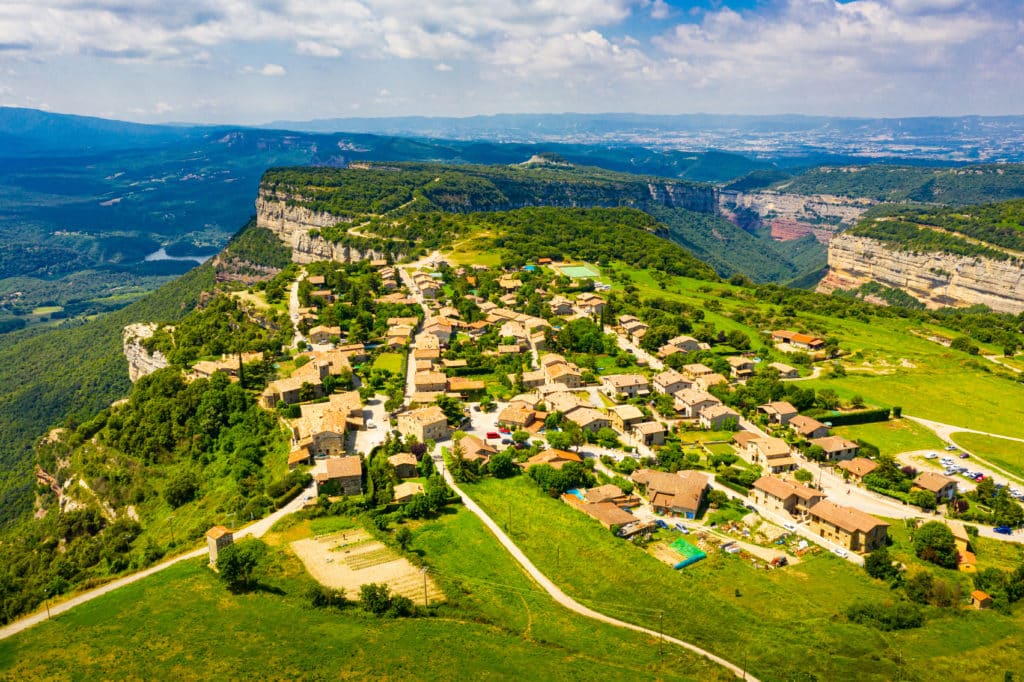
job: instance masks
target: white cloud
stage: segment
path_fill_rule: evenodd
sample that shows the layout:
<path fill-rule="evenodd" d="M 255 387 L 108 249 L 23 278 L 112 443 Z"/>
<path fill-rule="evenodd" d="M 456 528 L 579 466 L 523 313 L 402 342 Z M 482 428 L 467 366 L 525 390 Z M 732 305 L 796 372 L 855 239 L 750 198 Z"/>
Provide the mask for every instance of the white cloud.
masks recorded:
<path fill-rule="evenodd" d="M 434 70 L 440 72 L 449 72 L 453 70 L 451 66 L 445 63 L 441 62 L 442 63 L 438 63 L 434 66 Z"/>
<path fill-rule="evenodd" d="M 668 18 L 670 14 L 670 6 L 663 0 L 654 0 L 651 4 L 650 15 L 652 19 L 660 20 Z"/>
<path fill-rule="evenodd" d="M 247 74 L 254 74 L 269 77 L 277 77 L 286 75 L 287 71 L 283 66 L 276 64 L 268 63 L 260 67 L 247 66 L 242 68 L 242 73 Z"/>

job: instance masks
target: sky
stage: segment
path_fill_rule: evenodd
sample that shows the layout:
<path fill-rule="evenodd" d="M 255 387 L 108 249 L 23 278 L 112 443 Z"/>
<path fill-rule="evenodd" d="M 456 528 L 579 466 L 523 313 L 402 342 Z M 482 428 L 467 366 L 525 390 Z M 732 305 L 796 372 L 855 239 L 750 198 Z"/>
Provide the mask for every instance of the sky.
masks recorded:
<path fill-rule="evenodd" d="M 463 0 L 0 0 L 0 104 L 148 122 L 171 121 L 254 124 L 278 120 L 409 115 L 450 116 L 502 113 L 602 112 L 779 114 L 784 113 L 872 117 L 1024 113 L 1024 0 Z"/>

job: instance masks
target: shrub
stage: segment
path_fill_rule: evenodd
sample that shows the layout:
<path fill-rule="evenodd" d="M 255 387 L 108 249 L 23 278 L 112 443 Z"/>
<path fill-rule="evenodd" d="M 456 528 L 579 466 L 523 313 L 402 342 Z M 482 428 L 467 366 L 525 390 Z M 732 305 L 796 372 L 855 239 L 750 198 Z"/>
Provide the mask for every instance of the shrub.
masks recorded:
<path fill-rule="evenodd" d="M 915 554 L 920 558 L 943 567 L 955 569 L 958 564 L 958 554 L 953 534 L 949 527 L 942 523 L 933 520 L 921 526 L 914 535 Z"/>
<path fill-rule="evenodd" d="M 902 601 L 893 604 L 877 603 L 860 603 L 850 606 L 845 613 L 850 621 L 885 631 L 909 629 L 921 627 L 924 622 L 924 616 L 920 608 L 914 604 Z"/>

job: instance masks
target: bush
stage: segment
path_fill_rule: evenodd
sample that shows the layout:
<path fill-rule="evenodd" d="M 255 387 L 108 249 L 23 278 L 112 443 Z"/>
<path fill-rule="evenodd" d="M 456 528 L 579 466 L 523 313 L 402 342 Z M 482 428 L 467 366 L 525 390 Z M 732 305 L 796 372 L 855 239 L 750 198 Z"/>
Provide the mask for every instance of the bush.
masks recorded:
<path fill-rule="evenodd" d="M 860 603 L 850 606 L 846 612 L 847 618 L 852 622 L 858 623 L 884 631 L 900 630 L 918 628 L 924 624 L 924 616 L 920 608 L 914 604 L 902 601 L 893 604 L 875 603 Z"/>
<path fill-rule="evenodd" d="M 406 617 L 414 614 L 414 607 L 412 602 L 409 598 L 396 594 L 392 594 L 390 588 L 385 584 L 370 583 L 360 586 L 360 602 L 362 609 L 378 616 L 386 615 L 392 617 Z"/>
<path fill-rule="evenodd" d="M 898 573 L 897 568 L 893 565 L 893 561 L 887 547 L 883 546 L 870 553 L 865 559 L 864 568 L 869 575 L 874 578 L 884 580 L 890 580 L 896 577 Z"/>
<path fill-rule="evenodd" d="M 227 546 L 219 552 L 216 564 L 220 577 L 232 591 L 239 591 L 253 588 L 257 583 L 263 567 L 268 550 L 267 545 L 260 540 L 253 538 L 249 538 Z"/>
<path fill-rule="evenodd" d="M 949 527 L 942 523 L 933 520 L 921 526 L 914 535 L 915 554 L 922 559 L 943 567 L 954 569 L 958 566 L 958 554 L 953 534 Z"/>
<path fill-rule="evenodd" d="M 843 414 L 828 415 L 823 418 L 824 421 L 829 421 L 833 426 L 854 425 L 867 423 L 888 421 L 890 414 L 890 410 L 886 408 L 873 409 Z"/>

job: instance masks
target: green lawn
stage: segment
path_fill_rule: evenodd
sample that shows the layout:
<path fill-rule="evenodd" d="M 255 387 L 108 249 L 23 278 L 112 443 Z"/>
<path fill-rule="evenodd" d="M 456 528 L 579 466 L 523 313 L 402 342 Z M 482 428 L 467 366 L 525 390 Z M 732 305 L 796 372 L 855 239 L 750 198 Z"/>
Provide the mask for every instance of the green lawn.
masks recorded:
<path fill-rule="evenodd" d="M 907 419 L 900 419 L 860 425 L 834 427 L 833 434 L 852 440 L 861 439 L 878 447 L 881 454 L 892 455 L 907 451 L 932 449 L 941 450 L 946 444 L 926 427 Z"/>
<path fill-rule="evenodd" d="M 846 622 L 840 614 L 849 604 L 863 600 L 885 600 L 893 598 L 889 586 L 870 580 L 861 570 L 828 554 L 811 557 L 796 566 L 776 571 L 756 570 L 739 558 L 714 552 L 705 560 L 678 572 L 639 549 L 615 538 L 597 523 L 538 491 L 527 478 L 502 481 L 487 479 L 464 490 L 504 525 L 511 519 L 511 536 L 536 564 L 571 596 L 601 611 L 635 622 L 653 623 L 664 613 L 666 630 L 738 662 L 746 660 L 752 672 L 763 679 L 794 679 L 811 672 L 822 680 L 887 680 L 899 678 L 926 679 L 988 680 L 1020 667 L 1020 647 L 1024 646 L 1024 611 L 1008 617 L 989 612 L 940 612 L 929 609 L 930 622 L 921 630 L 886 634 Z"/>
<path fill-rule="evenodd" d="M 402 374 L 404 370 L 406 360 L 405 355 L 401 353 L 383 352 L 376 357 L 373 363 L 373 369 L 387 370 L 393 374 L 398 375 Z"/>
<path fill-rule="evenodd" d="M 952 439 L 960 446 L 1014 475 L 1024 481 L 1024 443 L 972 433 L 961 432 L 952 434 Z"/>
<path fill-rule="evenodd" d="M 237 596 L 228 592 L 201 560 L 186 562 L 72 610 L 15 637 L 0 642 L 0 679 L 35 679 L 71 676 L 76 679 L 406 679 L 429 680 L 472 679 L 615 679 L 730 680 L 722 669 L 682 650 L 668 649 L 662 659 L 652 638 L 578 618 L 556 605 L 520 571 L 471 514 L 461 511 L 418 527 L 412 548 L 422 554 L 451 600 L 431 617 L 412 619 L 377 619 L 352 608 L 340 612 L 310 608 L 303 594 L 311 582 L 297 560 L 279 549 L 272 551 L 278 567 L 265 583 L 272 589 Z M 351 522 L 342 520 L 294 526 L 281 535 L 286 541 L 316 525 L 333 529 Z"/>

